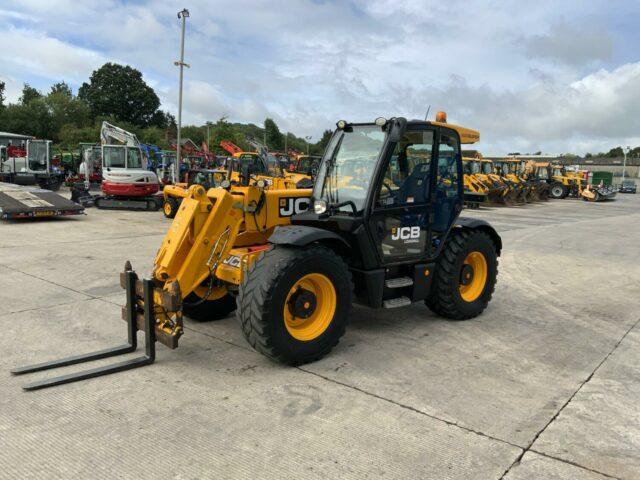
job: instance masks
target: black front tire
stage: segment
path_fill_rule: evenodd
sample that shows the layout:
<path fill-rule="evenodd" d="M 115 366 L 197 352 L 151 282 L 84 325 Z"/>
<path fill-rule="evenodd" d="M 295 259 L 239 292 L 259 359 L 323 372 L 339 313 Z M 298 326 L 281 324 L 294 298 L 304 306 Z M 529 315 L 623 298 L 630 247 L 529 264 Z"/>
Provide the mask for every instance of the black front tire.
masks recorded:
<path fill-rule="evenodd" d="M 200 299 L 196 294 L 192 293 L 185 300 L 183 306 L 184 313 L 191 319 L 202 322 L 219 320 L 224 318 L 236 310 L 236 302 L 234 297 L 228 293 L 224 296 L 215 300 L 209 300 L 199 303 Z"/>
<path fill-rule="evenodd" d="M 473 318 L 481 314 L 486 308 L 493 294 L 498 272 L 498 262 L 495 243 L 486 233 L 479 230 L 455 229 L 451 232 L 437 263 L 430 295 L 425 301 L 426 305 L 435 313 L 443 317 L 454 320 L 465 320 Z M 465 258 L 472 252 L 480 252 L 485 258 L 487 265 L 487 278 L 481 294 L 473 301 L 467 301 L 463 299 L 460 290 L 460 278 Z"/>
<path fill-rule="evenodd" d="M 344 335 L 351 306 L 352 294 L 351 276 L 346 264 L 337 254 L 330 249 L 320 245 L 311 245 L 301 248 L 275 247 L 267 252 L 250 266 L 245 275 L 237 297 L 237 316 L 246 340 L 255 350 L 272 359 L 291 365 L 299 365 L 317 360 L 328 354 Z M 330 280 L 336 293 L 335 313 L 326 329 L 313 340 L 302 341 L 295 338 L 287 330 L 283 312 L 288 294 L 293 286 L 300 278 L 313 273 L 322 274 Z"/>

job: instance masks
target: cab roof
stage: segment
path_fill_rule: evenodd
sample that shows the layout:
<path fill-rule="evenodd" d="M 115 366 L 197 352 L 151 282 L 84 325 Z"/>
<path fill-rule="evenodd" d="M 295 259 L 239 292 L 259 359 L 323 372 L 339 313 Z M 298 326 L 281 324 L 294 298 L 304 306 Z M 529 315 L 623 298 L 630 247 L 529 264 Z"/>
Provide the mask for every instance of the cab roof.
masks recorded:
<path fill-rule="evenodd" d="M 459 134 L 462 144 L 472 144 L 478 142 L 480 139 L 480 135 L 479 131 L 471 129 L 461 126 L 449 123 L 444 122 L 430 121 L 425 122 L 425 123 L 445 128 L 449 128 L 456 131 Z"/>

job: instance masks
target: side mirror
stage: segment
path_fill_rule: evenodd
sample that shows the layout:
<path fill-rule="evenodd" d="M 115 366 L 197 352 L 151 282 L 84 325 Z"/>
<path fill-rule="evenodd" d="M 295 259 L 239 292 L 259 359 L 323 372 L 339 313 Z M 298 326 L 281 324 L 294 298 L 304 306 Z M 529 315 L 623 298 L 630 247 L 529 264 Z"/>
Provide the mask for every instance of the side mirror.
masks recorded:
<path fill-rule="evenodd" d="M 389 134 L 389 140 L 393 142 L 399 142 L 406 129 L 407 120 L 403 117 L 392 118 Z"/>

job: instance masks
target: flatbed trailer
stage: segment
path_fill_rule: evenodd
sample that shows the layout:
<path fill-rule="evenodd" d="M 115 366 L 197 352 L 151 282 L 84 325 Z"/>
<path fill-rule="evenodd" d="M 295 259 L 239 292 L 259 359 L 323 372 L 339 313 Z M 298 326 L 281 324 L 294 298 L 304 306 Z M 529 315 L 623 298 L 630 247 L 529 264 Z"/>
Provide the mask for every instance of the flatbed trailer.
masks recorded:
<path fill-rule="evenodd" d="M 8 183 L 0 182 L 0 219 L 5 220 L 11 219 L 51 217 L 84 214 L 84 207 L 60 195 L 49 190 L 42 189 L 36 186 L 22 186 Z"/>

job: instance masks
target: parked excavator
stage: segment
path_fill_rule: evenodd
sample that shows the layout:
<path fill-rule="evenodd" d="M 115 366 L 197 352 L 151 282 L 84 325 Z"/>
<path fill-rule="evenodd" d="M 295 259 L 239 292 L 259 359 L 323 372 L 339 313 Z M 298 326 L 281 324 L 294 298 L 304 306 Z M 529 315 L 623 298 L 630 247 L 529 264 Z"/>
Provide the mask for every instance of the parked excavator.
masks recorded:
<path fill-rule="evenodd" d="M 102 209 L 157 210 L 161 205 L 160 199 L 155 195 L 159 190 L 159 183 L 157 175 L 153 172 L 148 170 L 141 147 L 136 135 L 109 123 L 104 120 L 101 130 L 102 160 L 102 191 L 104 195 L 95 199 L 95 206 Z"/>
<path fill-rule="evenodd" d="M 520 188 L 515 185 L 509 180 L 503 177 L 498 174 L 492 161 L 483 157 L 479 152 L 474 152 L 472 157 L 463 158 L 463 162 L 469 163 L 469 170 L 473 172 L 471 175 L 473 179 L 484 186 L 487 192 L 488 198 L 488 204 L 512 206 L 518 203 L 520 196 Z"/>
<path fill-rule="evenodd" d="M 449 123 L 441 112 L 434 121 L 379 118 L 369 124 L 340 121 L 324 153 L 313 189 L 277 189 L 251 180 L 250 172 L 236 185 L 206 190 L 197 184 L 190 187 L 156 255 L 151 279 L 139 279 L 128 261 L 119 279 L 128 299 L 122 313 L 127 324 L 128 340 L 124 346 L 12 370 L 14 374 L 23 374 L 123 354 L 137 349 L 136 330 L 145 331 L 146 346 L 144 355 L 134 359 L 35 382 L 22 387 L 29 390 L 53 386 L 148 365 L 154 361 L 156 340 L 174 349 L 184 331 L 183 316 L 213 320 L 225 317 L 234 311 L 245 338 L 256 351 L 291 366 L 314 361 L 328 354 L 346 332 L 352 300 L 369 307 L 390 309 L 421 302 L 442 317 L 461 321 L 479 316 L 489 304 L 497 278 L 497 265 L 503 242 L 487 221 L 459 216 L 463 206 L 463 171 L 460 145 L 479 141 L 479 132 Z"/>
<path fill-rule="evenodd" d="M 532 201 L 547 201 L 549 197 L 550 185 L 548 179 L 549 177 L 546 171 L 542 171 L 537 165 L 538 162 L 531 160 L 517 159 L 518 175 L 530 188 L 530 193 Z"/>
<path fill-rule="evenodd" d="M 493 160 L 495 171 L 516 193 L 516 202 L 521 203 L 528 203 L 535 200 L 535 196 L 532 185 L 519 175 L 519 162 L 515 159 L 500 159 L 498 160 Z"/>

